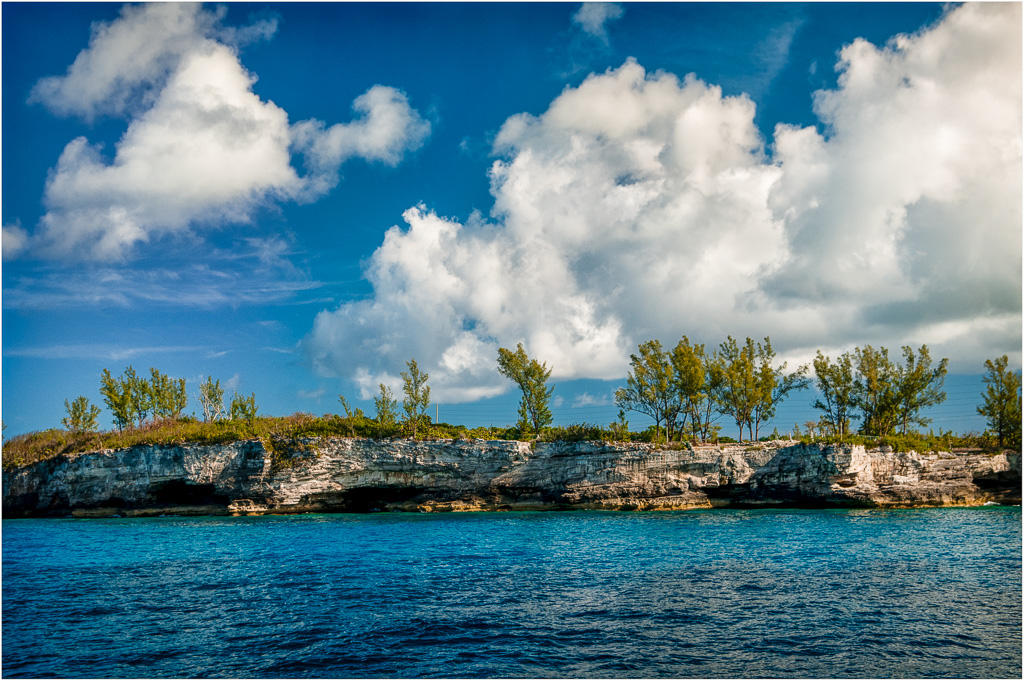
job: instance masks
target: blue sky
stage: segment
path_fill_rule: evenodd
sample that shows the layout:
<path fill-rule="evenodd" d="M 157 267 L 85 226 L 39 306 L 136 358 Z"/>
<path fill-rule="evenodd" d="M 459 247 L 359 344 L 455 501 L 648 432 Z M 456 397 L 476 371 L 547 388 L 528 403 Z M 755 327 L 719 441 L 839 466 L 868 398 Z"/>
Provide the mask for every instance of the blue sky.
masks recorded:
<path fill-rule="evenodd" d="M 1008 354 L 1017 369 L 1021 359 L 1021 5 L 711 3 L 565 4 L 234 3 L 222 6 L 3 3 L 3 415 L 8 435 L 60 425 L 64 399 L 84 395 L 98 404 L 101 369 L 152 368 L 187 379 L 193 408 L 200 380 L 208 374 L 244 394 L 254 392 L 263 413 L 336 412 L 339 392 L 372 412 L 371 394 L 381 381 L 395 385 L 410 356 L 428 373 L 442 420 L 470 425 L 512 423 L 517 396 L 495 369 L 496 348 L 520 343 L 554 369 L 556 423 L 607 422 L 616 417 L 610 394 L 625 381 L 630 352 L 650 337 L 672 346 L 682 336 L 714 346 L 726 337 L 767 336 L 791 367 L 810 360 L 818 348 L 832 356 L 860 345 L 929 345 L 934 355 L 950 358 L 949 401 L 933 413 L 937 426 L 962 431 L 984 428 L 975 411 L 983 359 Z M 790 399 L 777 419 L 780 430 L 812 417 L 809 392 Z"/>

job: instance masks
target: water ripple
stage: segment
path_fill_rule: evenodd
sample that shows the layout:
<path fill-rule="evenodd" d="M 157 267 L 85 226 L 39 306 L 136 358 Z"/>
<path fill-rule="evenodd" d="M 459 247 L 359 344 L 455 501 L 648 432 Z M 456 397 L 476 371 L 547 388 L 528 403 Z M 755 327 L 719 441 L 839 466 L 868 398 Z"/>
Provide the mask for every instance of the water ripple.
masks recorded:
<path fill-rule="evenodd" d="M 586 513 L 328 516 L 5 521 L 3 529 L 3 675 L 9 677 L 116 677 L 577 678 L 949 677 L 1020 678 L 1021 669 L 1021 509 L 990 508 L 917 511 L 724 511 L 646 514 Z"/>

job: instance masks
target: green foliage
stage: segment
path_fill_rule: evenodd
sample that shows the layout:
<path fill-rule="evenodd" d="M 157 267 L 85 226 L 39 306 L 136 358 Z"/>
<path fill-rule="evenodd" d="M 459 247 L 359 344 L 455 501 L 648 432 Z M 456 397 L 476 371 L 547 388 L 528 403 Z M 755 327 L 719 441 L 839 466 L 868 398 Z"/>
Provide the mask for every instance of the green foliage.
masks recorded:
<path fill-rule="evenodd" d="M 90 404 L 89 400 L 83 396 L 79 396 L 71 404 L 65 399 L 65 406 L 68 416 L 61 420 L 66 429 L 78 434 L 93 432 L 98 428 L 98 417 L 101 411 L 99 407 Z"/>
<path fill-rule="evenodd" d="M 562 426 L 548 427 L 539 440 L 546 442 L 581 442 L 585 441 L 628 442 L 636 440 L 638 435 L 629 433 L 627 429 L 622 429 L 622 421 L 612 424 L 608 429 L 596 424 L 579 423 Z"/>
<path fill-rule="evenodd" d="M 719 408 L 722 413 L 733 418 L 739 430 L 740 440 L 742 440 L 744 426 L 750 424 L 757 401 L 758 380 L 755 367 L 756 351 L 752 341 L 748 338 L 742 349 L 730 335 L 720 346 L 719 351 L 722 363 L 722 385 L 718 396 Z M 749 429 L 753 438 L 753 428 Z"/>
<path fill-rule="evenodd" d="M 199 397 L 204 415 L 204 421 L 209 422 L 214 421 L 221 417 L 224 410 L 223 399 L 224 391 L 220 386 L 220 380 L 213 381 L 212 376 L 208 376 L 206 380 L 200 386 L 200 392 Z"/>
<path fill-rule="evenodd" d="M 102 370 L 100 391 L 108 408 L 112 415 L 115 427 L 120 431 L 131 426 L 133 422 L 131 404 L 130 387 L 125 380 L 113 378 L 108 369 Z"/>
<path fill-rule="evenodd" d="M 125 370 L 122 378 L 129 400 L 130 413 L 133 420 L 137 421 L 138 427 L 143 425 L 153 408 L 153 397 L 150 383 L 137 375 L 130 364 Z"/>
<path fill-rule="evenodd" d="M 351 437 L 356 437 L 355 425 L 360 419 L 368 421 L 360 408 L 356 408 L 353 410 L 347 400 L 343 395 L 339 395 L 339 401 L 342 406 L 345 413 L 346 421 L 349 428 Z"/>
<path fill-rule="evenodd" d="M 249 397 L 245 397 L 234 391 L 229 411 L 230 419 L 244 421 L 252 425 L 258 414 L 258 405 L 256 404 L 254 392 Z"/>
<path fill-rule="evenodd" d="M 384 437 L 392 435 L 397 432 L 396 424 L 397 412 L 397 402 L 393 397 L 391 389 L 382 383 L 379 384 L 380 394 L 374 400 L 376 413 L 377 433 L 378 437 Z"/>
<path fill-rule="evenodd" d="M 883 347 L 878 350 L 869 345 L 862 348 L 856 348 L 854 355 L 858 375 L 855 390 L 858 408 L 862 411 L 862 422 L 861 433 L 870 435 L 890 435 L 897 424 L 897 409 L 898 401 L 896 367 L 889 358 L 887 349 Z"/>
<path fill-rule="evenodd" d="M 627 377 L 627 386 L 615 391 L 615 402 L 620 409 L 635 411 L 646 414 L 655 420 L 655 433 L 657 437 L 660 426 L 664 421 L 668 440 L 672 439 L 678 417 L 683 407 L 674 378 L 673 367 L 669 354 L 663 350 L 659 340 L 649 340 L 638 347 L 639 355 L 631 354 L 631 369 Z"/>
<path fill-rule="evenodd" d="M 685 430 L 686 420 L 690 423 L 689 433 L 696 439 L 706 442 L 713 433 L 717 434 L 717 429 L 713 424 L 718 405 L 717 398 L 722 388 L 724 377 L 723 363 L 719 355 L 707 356 L 703 344 L 691 344 L 688 338 L 684 335 L 673 351 L 671 356 L 674 388 L 682 402 L 683 418 L 680 430 Z"/>
<path fill-rule="evenodd" d="M 162 374 L 156 369 L 151 367 L 150 394 L 152 402 L 152 409 L 154 417 L 159 419 L 178 418 L 187 406 L 186 382 L 184 378 L 174 379 Z"/>
<path fill-rule="evenodd" d="M 821 396 L 815 400 L 812 406 L 822 412 L 826 427 L 842 441 L 849 431 L 849 423 L 857 403 L 856 382 L 853 369 L 853 360 L 849 352 L 837 357 L 835 364 L 819 350 L 813 362 L 816 376 L 816 384 Z M 799 437 L 799 428 L 795 426 L 794 435 Z"/>
<path fill-rule="evenodd" d="M 114 423 L 119 430 L 142 426 L 150 415 L 157 419 L 178 418 L 187 404 L 187 395 L 185 387 L 185 379 L 174 379 L 162 374 L 155 368 L 150 369 L 150 381 L 138 376 L 130 364 L 119 378 L 114 378 L 105 367 L 101 376 L 101 393 L 113 417 Z"/>
<path fill-rule="evenodd" d="M 987 418 L 989 428 L 995 433 L 998 447 L 1011 446 L 1019 447 L 1021 443 L 1022 423 L 1021 373 L 1008 370 L 1008 357 L 1004 355 L 996 360 L 986 360 L 985 365 L 987 372 L 983 378 L 986 388 L 982 394 L 983 402 L 977 409 L 978 413 Z"/>
<path fill-rule="evenodd" d="M 925 427 L 931 420 L 920 415 L 922 409 L 942 403 L 947 397 L 942 388 L 947 371 L 948 359 L 944 358 L 933 369 L 929 351 L 926 345 L 922 345 L 916 355 L 910 346 L 903 346 L 904 364 L 897 367 L 897 396 L 896 409 L 902 435 L 908 435 L 910 423 Z"/>
<path fill-rule="evenodd" d="M 779 367 L 772 366 L 775 355 L 769 337 L 765 337 L 763 346 L 760 342 L 756 345 L 757 369 L 756 398 L 752 416 L 754 440 L 758 437 L 760 425 L 774 418 L 779 404 L 793 391 L 806 389 L 810 382 L 805 376 L 809 367 L 802 366 L 792 373 L 784 373 L 787 363 L 783 362 Z M 751 340 L 747 338 L 747 348 L 751 347 Z M 752 423 L 748 422 L 748 429 Z"/>
<path fill-rule="evenodd" d="M 539 436 L 544 428 L 552 422 L 553 418 L 549 405 L 554 388 L 546 386 L 552 370 L 546 365 L 528 357 L 523 346 L 520 342 L 515 352 L 499 347 L 498 368 L 500 373 L 517 384 L 523 393 L 520 403 L 518 428 L 524 432 L 533 432 Z"/>
<path fill-rule="evenodd" d="M 890 360 L 886 348 L 875 349 L 870 346 L 856 349 L 854 355 L 857 373 L 854 391 L 856 406 L 861 410 L 863 421 L 861 430 L 863 434 L 885 436 L 894 435 L 898 427 L 901 435 L 911 435 L 911 424 L 925 426 L 931 421 L 920 414 L 922 409 L 942 403 L 947 397 L 942 389 L 949 359 L 942 359 L 934 368 L 927 345 L 922 345 L 916 354 L 909 345 L 902 348 L 904 364 L 896 364 Z"/>
<path fill-rule="evenodd" d="M 403 401 L 403 409 L 406 415 L 406 423 L 412 425 L 413 437 L 416 440 L 419 423 L 430 403 L 430 387 L 425 384 L 430 375 L 420 371 L 414 358 L 407 362 L 408 372 L 401 372 L 405 397 Z"/>

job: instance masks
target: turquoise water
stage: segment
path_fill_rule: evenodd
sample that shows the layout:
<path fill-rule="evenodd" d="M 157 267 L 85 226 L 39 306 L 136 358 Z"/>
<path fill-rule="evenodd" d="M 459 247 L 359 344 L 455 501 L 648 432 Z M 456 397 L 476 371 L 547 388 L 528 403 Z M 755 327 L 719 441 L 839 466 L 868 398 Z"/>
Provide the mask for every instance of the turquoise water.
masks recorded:
<path fill-rule="evenodd" d="M 3 675 L 7 677 L 820 677 L 958 677 L 1021 678 L 1021 516 L 1020 507 L 889 511 L 724 510 L 671 513 L 573 513 L 317 515 L 243 518 L 60 519 L 3 521 Z"/>

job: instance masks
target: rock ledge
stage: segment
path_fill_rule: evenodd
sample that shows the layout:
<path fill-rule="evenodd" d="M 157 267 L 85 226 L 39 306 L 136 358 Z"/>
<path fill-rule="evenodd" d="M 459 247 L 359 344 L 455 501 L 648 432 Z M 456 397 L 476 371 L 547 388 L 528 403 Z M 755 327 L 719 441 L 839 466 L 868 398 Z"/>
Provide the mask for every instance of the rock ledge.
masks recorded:
<path fill-rule="evenodd" d="M 325 512 L 419 511 L 426 512 L 576 509 L 647 510 L 770 506 L 899 508 L 1021 503 L 1021 453 L 926 453 L 867 450 L 862 446 L 813 445 L 785 442 L 672 449 L 650 444 L 594 442 L 532 444 L 514 441 L 303 438 L 283 448 L 276 442 L 272 451 L 255 439 L 220 445 L 143 446 L 60 457 L 3 473 L 3 514 L 6 518 L 37 516 L 241 515 Z"/>

